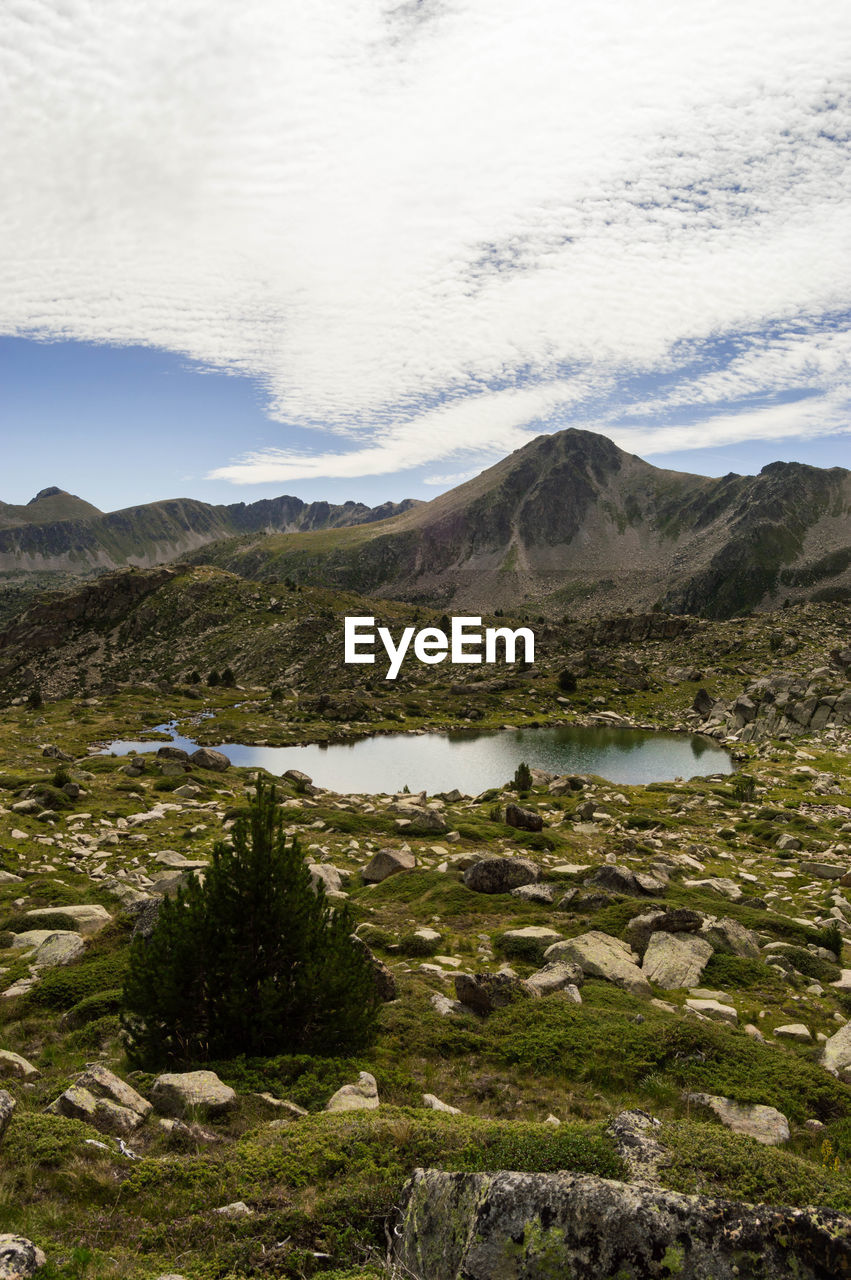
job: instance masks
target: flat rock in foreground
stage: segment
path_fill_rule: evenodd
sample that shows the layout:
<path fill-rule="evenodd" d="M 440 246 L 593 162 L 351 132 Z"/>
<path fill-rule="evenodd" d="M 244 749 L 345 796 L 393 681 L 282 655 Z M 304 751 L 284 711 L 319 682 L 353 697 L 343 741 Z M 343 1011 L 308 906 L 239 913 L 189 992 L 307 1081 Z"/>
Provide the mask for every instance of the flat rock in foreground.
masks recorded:
<path fill-rule="evenodd" d="M 679 1280 L 730 1280 L 747 1275 L 752 1280 L 838 1280 L 851 1275 L 851 1220 L 833 1211 L 765 1206 L 684 1195 L 644 1185 L 634 1185 L 566 1172 L 551 1174 L 496 1173 L 470 1174 L 417 1170 L 403 1193 L 394 1257 L 404 1274 L 427 1280 L 616 1280 L 626 1277 L 653 1280 L 677 1276 Z"/>

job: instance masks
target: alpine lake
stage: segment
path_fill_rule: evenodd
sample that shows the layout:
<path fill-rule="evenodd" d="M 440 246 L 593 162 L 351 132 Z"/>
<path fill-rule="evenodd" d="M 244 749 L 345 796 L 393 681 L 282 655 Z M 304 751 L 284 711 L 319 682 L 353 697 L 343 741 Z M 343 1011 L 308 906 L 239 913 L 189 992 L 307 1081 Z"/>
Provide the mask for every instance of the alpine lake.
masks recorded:
<path fill-rule="evenodd" d="M 639 784 L 734 772 L 735 765 L 728 751 L 708 737 L 624 728 L 568 726 L 472 731 L 383 734 L 347 742 L 277 747 L 224 743 L 215 746 L 237 767 L 262 768 L 276 777 L 293 768 L 308 774 L 318 786 L 339 793 L 397 793 L 405 789 L 437 794 L 455 789 L 474 795 L 509 782 L 520 762 L 552 774 L 592 774 L 620 784 Z M 159 740 L 116 740 L 104 747 L 104 754 L 151 753 L 165 744 L 162 736 Z M 152 732 L 170 736 L 171 744 L 192 753 L 199 744 L 177 732 L 174 722 L 156 726 Z"/>

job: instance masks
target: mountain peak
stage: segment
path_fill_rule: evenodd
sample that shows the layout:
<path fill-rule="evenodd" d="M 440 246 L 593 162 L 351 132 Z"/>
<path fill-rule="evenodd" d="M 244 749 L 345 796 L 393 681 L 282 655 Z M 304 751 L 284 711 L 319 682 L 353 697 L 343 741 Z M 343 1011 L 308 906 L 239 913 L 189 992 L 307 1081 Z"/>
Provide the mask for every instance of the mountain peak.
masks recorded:
<path fill-rule="evenodd" d="M 43 499 L 58 496 L 72 497 L 65 491 L 56 486 L 51 486 L 41 490 L 30 501 L 27 505 L 31 506 Z"/>

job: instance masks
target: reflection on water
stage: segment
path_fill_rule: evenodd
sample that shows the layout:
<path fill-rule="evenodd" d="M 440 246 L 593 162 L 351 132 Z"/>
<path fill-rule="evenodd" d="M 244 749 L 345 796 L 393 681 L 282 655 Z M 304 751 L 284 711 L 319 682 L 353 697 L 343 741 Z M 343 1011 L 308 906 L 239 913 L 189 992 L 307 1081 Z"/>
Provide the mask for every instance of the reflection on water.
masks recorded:
<path fill-rule="evenodd" d="M 276 748 L 225 743 L 215 748 L 227 754 L 234 765 L 263 768 L 277 776 L 294 767 L 310 775 L 318 785 L 338 792 L 385 793 L 401 791 L 404 786 L 431 794 L 456 788 L 471 795 L 509 781 L 520 761 L 552 773 L 596 773 L 616 783 L 644 783 L 710 773 L 731 773 L 735 767 L 728 753 L 713 740 L 695 735 L 679 735 L 609 727 L 572 727 L 382 735 L 343 743 Z M 106 748 L 106 753 L 155 752 L 162 743 L 117 741 Z M 171 735 L 174 744 L 191 752 L 198 744 L 177 734 L 171 724 L 157 727 Z"/>

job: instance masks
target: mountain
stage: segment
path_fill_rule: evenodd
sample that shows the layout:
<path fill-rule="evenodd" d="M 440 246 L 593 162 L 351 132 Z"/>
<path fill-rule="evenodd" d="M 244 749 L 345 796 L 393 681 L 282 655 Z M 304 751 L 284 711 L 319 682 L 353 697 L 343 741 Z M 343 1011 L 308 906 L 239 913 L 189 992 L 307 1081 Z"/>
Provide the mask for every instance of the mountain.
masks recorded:
<path fill-rule="evenodd" d="M 212 541 L 247 533 L 261 534 L 319 529 L 384 519 L 414 506 L 413 499 L 372 508 L 351 501 L 336 506 L 322 501 L 309 504 L 289 495 L 248 504 L 214 505 L 191 499 L 167 500 L 105 513 L 88 503 L 57 488 L 47 488 L 24 507 L 0 503 L 0 573 L 59 571 L 76 575 L 128 565 L 144 567 L 173 560 Z"/>
<path fill-rule="evenodd" d="M 386 520 L 362 526 L 228 541 L 194 556 L 251 578 L 292 579 L 403 599 L 441 604 L 459 611 L 521 606 L 584 615 L 605 611 L 662 609 L 720 617 L 793 599 L 851 599 L 851 471 L 777 462 L 767 466 L 756 476 L 707 477 L 658 469 L 597 434 L 571 429 L 537 438 L 464 485 Z"/>
<path fill-rule="evenodd" d="M 10 528 L 72 520 L 86 520 L 103 514 L 97 507 L 72 494 L 53 486 L 43 489 L 23 507 L 0 502 L 0 529 Z"/>

